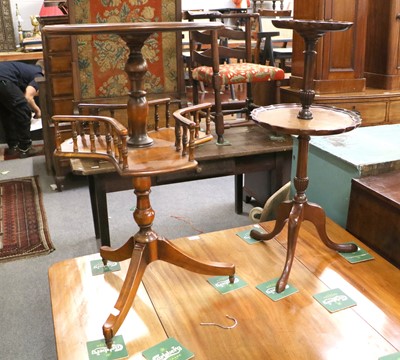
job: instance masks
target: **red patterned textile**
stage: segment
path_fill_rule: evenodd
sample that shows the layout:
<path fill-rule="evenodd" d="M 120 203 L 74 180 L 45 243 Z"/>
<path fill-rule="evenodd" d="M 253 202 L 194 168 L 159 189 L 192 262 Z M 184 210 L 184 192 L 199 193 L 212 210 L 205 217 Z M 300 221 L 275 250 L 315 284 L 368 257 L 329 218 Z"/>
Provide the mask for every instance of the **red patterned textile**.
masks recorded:
<path fill-rule="evenodd" d="M 0 262 L 23 257 L 45 254 L 52 252 L 54 248 L 51 242 L 47 227 L 47 223 L 42 201 L 42 196 L 37 177 L 29 177 L 10 180 L 0 181 L 0 207 L 1 211 L 0 222 Z"/>
<path fill-rule="evenodd" d="M 282 69 L 275 67 L 250 63 L 236 63 L 234 64 L 224 64 L 219 66 L 219 76 L 222 80 L 222 85 L 236 84 L 243 83 L 262 82 L 274 80 L 280 80 L 284 79 L 285 75 L 284 71 Z M 212 67 L 201 66 L 194 69 L 192 73 L 193 79 L 207 83 L 212 83 L 212 79 L 213 71 Z"/>
<path fill-rule="evenodd" d="M 130 89 L 130 84 L 124 69 L 128 55 L 128 49 L 118 35 L 110 36 L 78 36 L 78 59 L 80 86 L 80 99 L 104 98 L 110 98 L 127 95 Z M 106 1 L 102 0 L 71 0 L 74 15 L 73 22 L 78 23 L 156 22 L 165 21 L 176 21 L 176 8 L 175 1 L 167 0 L 129 0 L 125 1 L 117 0 Z M 145 90 L 153 93 L 172 93 L 177 91 L 177 83 L 176 42 L 175 34 L 169 33 L 152 35 L 146 42 L 142 52 L 148 64 L 148 71 L 145 76 Z"/>

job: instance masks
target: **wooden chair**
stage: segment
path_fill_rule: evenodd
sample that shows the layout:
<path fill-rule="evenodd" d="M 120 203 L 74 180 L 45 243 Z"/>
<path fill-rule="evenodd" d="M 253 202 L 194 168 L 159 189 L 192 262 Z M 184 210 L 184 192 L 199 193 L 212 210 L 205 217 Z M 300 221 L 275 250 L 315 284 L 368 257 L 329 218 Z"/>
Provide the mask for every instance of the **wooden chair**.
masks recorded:
<path fill-rule="evenodd" d="M 281 33 L 277 31 L 275 32 L 261 32 L 257 33 L 257 38 L 256 53 L 257 55 L 255 61 L 261 64 L 267 64 L 273 66 L 278 66 L 286 72 L 290 72 L 291 67 L 287 64 L 287 60 L 291 60 L 293 51 L 291 47 L 287 47 L 288 42 L 292 39 L 278 39 L 274 41 L 273 37 L 278 37 Z M 284 45 L 281 47 L 275 47 L 274 44 L 278 42 Z"/>
<path fill-rule="evenodd" d="M 212 33 L 197 31 L 190 32 L 190 53 L 191 57 L 190 66 L 190 74 L 193 86 L 193 104 L 199 104 L 199 88 L 201 82 L 212 87 L 214 95 L 214 119 L 217 137 L 217 144 L 230 144 L 224 138 L 224 127 L 249 125 L 249 115 L 252 109 L 258 106 L 253 103 L 252 96 L 251 83 L 257 82 L 276 81 L 276 91 L 275 102 L 279 102 L 279 90 L 280 80 L 284 79 L 284 71 L 276 67 L 252 63 L 251 22 L 258 18 L 258 14 L 213 14 L 225 22 L 229 19 L 240 20 L 242 27 L 232 26 Z M 223 102 L 220 92 L 221 87 L 236 84 L 246 84 L 247 97 L 245 101 L 237 101 Z M 245 114 L 245 120 L 228 123 L 223 122 L 226 114 Z M 198 49 L 201 43 L 201 50 Z"/>
<path fill-rule="evenodd" d="M 286 72 L 290 72 L 290 66 L 287 65 L 287 61 L 291 60 L 293 51 L 291 46 L 288 46 L 292 43 L 293 31 L 286 29 L 278 29 L 272 24 L 272 20 L 283 18 L 291 18 L 291 10 L 279 10 L 275 11 L 271 10 L 260 10 L 259 27 L 256 33 L 256 61 L 262 64 L 268 64 L 272 66 L 279 66 Z"/>
<path fill-rule="evenodd" d="M 255 13 L 264 8 L 264 4 L 266 4 L 272 2 L 272 9 L 275 10 L 276 10 L 276 2 L 280 1 L 280 10 L 283 10 L 284 4 L 284 0 L 252 0 L 253 4 L 253 12 Z"/>

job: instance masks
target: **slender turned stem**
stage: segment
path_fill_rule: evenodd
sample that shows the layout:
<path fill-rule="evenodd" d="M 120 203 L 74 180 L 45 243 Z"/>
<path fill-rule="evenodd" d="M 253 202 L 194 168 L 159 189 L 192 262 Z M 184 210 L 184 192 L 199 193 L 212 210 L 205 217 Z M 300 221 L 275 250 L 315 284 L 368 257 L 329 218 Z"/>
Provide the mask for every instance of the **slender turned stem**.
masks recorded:
<path fill-rule="evenodd" d="M 315 95 L 315 91 L 313 89 L 313 77 L 315 69 L 315 62 L 317 53 L 315 49 L 319 38 L 319 36 L 314 36 L 310 37 L 304 37 L 305 44 L 304 59 L 303 89 L 300 90 L 300 101 L 302 105 L 302 108 L 299 112 L 297 118 L 302 119 L 309 120 L 313 118 L 310 108 L 314 100 Z"/>
<path fill-rule="evenodd" d="M 150 201 L 150 197 L 151 178 L 147 176 L 142 177 L 133 177 L 133 184 L 134 190 L 137 200 L 137 205 L 135 210 L 133 214 L 134 219 L 136 223 L 139 227 L 139 231 L 134 235 L 135 242 L 144 243 L 148 243 L 158 238 L 158 235 L 153 231 L 151 227 L 153 223 L 155 217 L 155 213 L 151 206 Z"/>
<path fill-rule="evenodd" d="M 304 203 L 308 200 L 305 193 L 308 186 L 309 180 L 307 175 L 308 157 L 308 152 L 310 136 L 306 135 L 298 135 L 298 154 L 296 174 L 294 178 L 294 186 L 296 190 L 296 193 L 294 197 L 294 202 L 299 203 Z"/>
<path fill-rule="evenodd" d="M 125 70 L 129 77 L 131 88 L 127 107 L 128 121 L 128 132 L 129 134 L 128 145 L 136 147 L 144 147 L 152 145 L 153 141 L 147 134 L 147 122 L 149 109 L 146 97 L 146 92 L 144 88 L 144 77 L 147 70 L 147 63 L 142 54 L 141 50 L 145 41 L 152 33 L 145 33 L 138 35 L 131 35 L 121 36 L 126 43 L 130 51 L 129 57 L 125 66 Z"/>

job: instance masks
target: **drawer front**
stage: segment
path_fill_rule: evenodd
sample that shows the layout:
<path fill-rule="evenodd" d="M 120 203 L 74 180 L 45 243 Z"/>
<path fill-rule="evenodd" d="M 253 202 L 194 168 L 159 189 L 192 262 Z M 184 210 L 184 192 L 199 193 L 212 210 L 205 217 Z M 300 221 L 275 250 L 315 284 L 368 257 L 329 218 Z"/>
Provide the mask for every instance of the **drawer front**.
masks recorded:
<path fill-rule="evenodd" d="M 400 123 L 400 101 L 391 101 L 389 105 L 389 123 Z"/>
<path fill-rule="evenodd" d="M 71 50 L 71 43 L 70 36 L 50 36 L 46 38 L 47 42 L 47 49 L 48 53 L 53 54 L 51 53 L 70 52 Z"/>
<path fill-rule="evenodd" d="M 69 55 L 65 55 L 63 56 L 49 56 L 49 60 L 50 72 L 53 73 L 61 73 L 66 72 L 70 73 L 72 71 L 71 56 Z M 72 78 L 72 73 L 71 76 Z"/>
<path fill-rule="evenodd" d="M 342 102 L 337 103 L 329 104 L 337 107 L 355 111 L 359 112 L 362 119 L 362 125 L 371 125 L 383 123 L 386 121 L 387 111 L 387 102 L 370 102 L 368 103 Z"/>
<path fill-rule="evenodd" d="M 55 96 L 72 95 L 73 93 L 73 86 L 72 77 L 70 76 L 62 76 L 58 77 L 54 76 L 51 78 L 52 90 L 52 95 Z"/>
<path fill-rule="evenodd" d="M 73 114 L 73 99 L 72 97 L 70 98 L 64 98 L 55 100 L 54 99 L 52 103 L 53 109 L 53 114 L 51 115 L 69 115 Z"/>

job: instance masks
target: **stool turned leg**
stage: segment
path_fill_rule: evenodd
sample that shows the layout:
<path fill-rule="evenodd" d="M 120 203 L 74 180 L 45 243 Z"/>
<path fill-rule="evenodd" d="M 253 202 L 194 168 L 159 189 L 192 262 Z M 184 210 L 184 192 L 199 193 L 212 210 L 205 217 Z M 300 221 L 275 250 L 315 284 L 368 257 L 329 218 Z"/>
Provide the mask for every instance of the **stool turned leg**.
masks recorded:
<path fill-rule="evenodd" d="M 106 321 L 103 326 L 103 332 L 108 349 L 112 347 L 112 340 L 123 322 L 132 305 L 147 265 L 156 260 L 162 260 L 193 272 L 209 275 L 224 275 L 229 276 L 230 283 L 234 282 L 235 267 L 233 264 L 216 262 L 206 262 L 197 260 L 182 252 L 174 245 L 166 239 L 157 235 L 151 228 L 155 215 L 150 203 L 149 197 L 151 184 L 151 178 L 147 176 L 133 178 L 133 185 L 135 194 L 137 199 L 137 205 L 134 214 L 135 221 L 139 227 L 139 231 L 122 246 L 118 249 L 114 250 L 106 246 L 101 247 L 100 253 L 105 264 L 107 260 L 120 261 L 131 258 L 127 273 L 117 301 L 113 310 Z"/>

